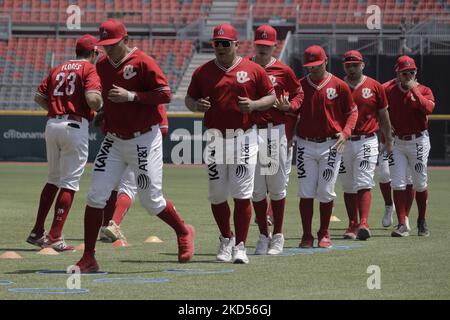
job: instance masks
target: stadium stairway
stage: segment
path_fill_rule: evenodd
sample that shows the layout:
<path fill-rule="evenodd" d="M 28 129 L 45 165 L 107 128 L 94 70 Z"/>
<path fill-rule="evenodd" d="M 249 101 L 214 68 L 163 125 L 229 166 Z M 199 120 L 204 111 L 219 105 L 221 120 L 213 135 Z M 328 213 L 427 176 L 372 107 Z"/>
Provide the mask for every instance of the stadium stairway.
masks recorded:
<path fill-rule="evenodd" d="M 209 13 L 205 23 L 206 24 L 204 34 L 211 35 L 214 27 L 219 24 L 225 23 L 229 23 L 235 19 L 235 15 L 236 11 L 239 1 L 237 0 L 214 0 L 211 5 Z"/>
<path fill-rule="evenodd" d="M 193 72 L 201 65 L 206 62 L 215 58 L 215 55 L 212 53 L 195 53 L 190 62 L 184 74 L 176 92 L 173 97 L 173 99 L 177 99 L 184 100 L 185 95 L 187 94 L 187 90 L 191 80 Z"/>

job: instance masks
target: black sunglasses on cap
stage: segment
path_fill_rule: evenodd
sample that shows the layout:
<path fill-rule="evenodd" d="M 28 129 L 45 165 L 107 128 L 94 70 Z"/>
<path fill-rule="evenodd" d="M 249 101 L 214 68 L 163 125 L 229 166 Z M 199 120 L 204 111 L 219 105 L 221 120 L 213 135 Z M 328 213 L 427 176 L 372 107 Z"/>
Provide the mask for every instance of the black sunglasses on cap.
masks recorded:
<path fill-rule="evenodd" d="M 235 41 L 225 40 L 214 40 L 213 43 L 212 42 L 214 48 L 220 47 L 219 46 L 220 44 L 223 48 L 227 48 L 230 47 L 232 42 L 234 42 Z"/>

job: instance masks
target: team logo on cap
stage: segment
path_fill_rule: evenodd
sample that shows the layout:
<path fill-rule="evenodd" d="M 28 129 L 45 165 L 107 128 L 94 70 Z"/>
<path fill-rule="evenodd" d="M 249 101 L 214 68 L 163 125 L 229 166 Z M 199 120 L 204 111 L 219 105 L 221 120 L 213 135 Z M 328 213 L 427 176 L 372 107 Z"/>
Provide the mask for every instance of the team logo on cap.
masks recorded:
<path fill-rule="evenodd" d="M 311 54 L 308 59 L 310 60 L 308 61 L 315 61 L 315 55 Z"/>
<path fill-rule="evenodd" d="M 261 38 L 266 39 L 268 38 L 268 33 L 267 35 L 266 31 L 264 31 L 261 36 Z"/>
<path fill-rule="evenodd" d="M 225 33 L 223 29 L 222 28 L 218 30 L 220 31 L 217 32 L 217 35 L 221 36 L 225 34 L 223 33 Z"/>
<path fill-rule="evenodd" d="M 406 65 L 404 66 L 410 66 L 411 65 L 409 60 L 406 60 L 404 64 Z"/>
<path fill-rule="evenodd" d="M 363 98 L 367 99 L 371 97 L 373 95 L 370 88 L 363 88 L 362 90 L 362 94 Z"/>
<path fill-rule="evenodd" d="M 108 33 L 106 29 L 104 29 L 101 34 L 101 38 L 103 39 L 108 38 Z"/>

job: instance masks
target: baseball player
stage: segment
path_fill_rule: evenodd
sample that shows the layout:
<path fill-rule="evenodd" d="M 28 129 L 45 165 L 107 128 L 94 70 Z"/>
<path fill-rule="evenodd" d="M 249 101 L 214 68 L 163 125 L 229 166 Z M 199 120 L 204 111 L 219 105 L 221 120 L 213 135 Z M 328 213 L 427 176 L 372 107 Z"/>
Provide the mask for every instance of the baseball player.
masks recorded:
<path fill-rule="evenodd" d="M 102 107 L 101 86 L 99 78 L 93 64 L 96 58 L 96 38 L 90 35 L 84 35 L 76 41 L 76 59 L 67 61 L 53 69 L 41 83 L 36 92 L 35 100 L 43 109 L 47 110 L 48 119 L 45 131 L 46 148 L 48 164 L 48 180 L 41 193 L 39 207 L 35 225 L 26 241 L 33 245 L 53 248 L 58 251 L 73 250 L 73 247 L 66 244 L 62 236 L 62 230 L 72 205 L 75 192 L 79 190 L 79 181 L 84 169 L 88 155 L 88 126 L 94 115 L 93 111 L 97 111 Z M 46 235 L 44 228 L 46 218 L 57 194 L 54 217 L 50 232 Z"/>
<path fill-rule="evenodd" d="M 303 248 L 309 248 L 313 247 L 314 238 L 311 231 L 312 225 L 314 198 L 320 200 L 320 228 L 318 234 L 318 247 L 323 248 L 328 248 L 332 246 L 329 234 L 329 224 L 333 208 L 333 201 L 336 196 L 334 189 L 343 150 L 346 140 L 350 137 L 358 116 L 358 109 L 352 97 L 351 91 L 347 84 L 330 73 L 326 71 L 327 57 L 323 48 L 315 44 L 307 48 L 304 53 L 304 62 L 303 66 L 307 68 L 309 74 L 300 80 L 304 95 L 303 105 L 300 109 L 300 118 L 297 125 L 297 163 L 299 206 L 303 229 L 303 235 L 299 246 Z"/>
<path fill-rule="evenodd" d="M 382 224 L 385 228 L 391 226 L 393 222 L 393 215 L 395 211 L 395 207 L 393 205 L 390 173 L 389 166 L 393 166 L 393 161 L 392 154 L 388 154 L 385 152 L 380 153 L 378 161 L 379 165 L 379 178 L 380 182 L 379 184 L 382 195 L 385 202 L 385 209 L 382 220 Z M 411 172 L 409 165 L 406 170 L 406 203 L 405 207 L 406 209 L 405 224 L 408 231 L 411 231 L 409 220 L 409 215 L 415 196 L 415 191 L 413 188 Z M 383 84 L 386 92 L 387 92 L 394 86 L 398 84 L 399 79 L 395 78 Z M 380 150 L 384 150 L 384 137 L 382 133 L 380 136 Z"/>
<path fill-rule="evenodd" d="M 251 111 L 271 108 L 275 102 L 274 88 L 265 71 L 261 66 L 237 55 L 238 42 L 236 29 L 228 24 L 221 24 L 214 28 L 212 43 L 216 58 L 197 68 L 193 75 L 185 101 L 187 107 L 192 111 L 205 112 L 204 123 L 210 133 L 215 133 L 215 138 L 208 142 L 205 150 L 208 167 L 209 183 L 209 199 L 213 214 L 220 231 L 220 244 L 217 256 L 218 261 L 238 263 L 248 263 L 245 245 L 251 218 L 251 199 L 254 187 L 254 176 L 258 149 L 257 138 L 257 133 L 253 126 L 251 115 Z M 230 226 L 230 210 L 227 200 L 230 193 L 234 201 L 234 213 L 235 239 Z M 222 158 L 225 152 L 226 159 Z"/>
<path fill-rule="evenodd" d="M 103 225 L 100 230 L 100 240 L 108 241 L 126 240 L 126 238 L 121 230 L 120 225 L 126 213 L 127 213 L 133 202 L 137 192 L 137 188 L 134 173 L 129 166 L 128 166 L 123 175 L 117 188 L 112 192 L 110 197 L 104 210 L 103 219 Z M 168 121 L 165 106 L 161 103 L 158 107 L 158 111 L 162 117 L 162 121 L 160 122 L 159 126 L 163 139 L 168 135 Z"/>
<path fill-rule="evenodd" d="M 96 65 L 103 87 L 105 127 L 107 134 L 103 141 L 94 163 L 91 186 L 87 196 L 87 203 L 85 213 L 85 251 L 77 265 L 82 272 L 93 272 L 99 269 L 95 256 L 96 241 L 102 222 L 104 208 L 112 190 L 117 186 L 127 166 L 131 168 L 135 176 L 138 194 L 144 208 L 152 215 L 156 215 L 175 230 L 178 242 L 178 261 L 182 263 L 189 261 L 193 257 L 195 230 L 191 225 L 186 225 L 181 219 L 172 203 L 164 198 L 162 191 L 162 136 L 157 124 L 162 120 L 156 105 L 170 102 L 170 89 L 164 75 L 155 61 L 137 48 L 128 47 L 128 36 L 125 26 L 119 20 L 107 20 L 101 24 L 99 45 L 103 46 L 107 56 L 101 58 Z"/>
<path fill-rule="evenodd" d="M 255 30 L 255 56 L 248 58 L 265 68 L 274 87 L 277 98 L 273 107 L 265 111 L 256 111 L 252 113 L 253 121 L 257 125 L 259 137 L 262 142 L 259 146 L 258 161 L 256 166 L 253 196 L 253 204 L 260 233 L 259 240 L 257 241 L 255 255 L 276 255 L 282 253 L 284 244 L 284 237 L 282 231 L 287 183 L 286 167 L 288 142 L 285 127 L 288 112 L 296 114 L 303 99 L 303 93 L 299 82 L 291 68 L 272 56 L 276 46 L 276 30 L 269 25 L 262 25 Z M 273 236 L 269 236 L 268 223 L 268 203 L 266 197 L 267 193 L 270 197 L 274 223 Z M 274 170 L 268 174 L 264 173 L 262 167 L 270 164 Z M 260 161 L 267 155 L 270 161 Z"/>
<path fill-rule="evenodd" d="M 395 206 L 399 223 L 397 227 L 392 233 L 392 237 L 403 237 L 408 236 L 409 232 L 405 223 L 407 199 L 406 184 L 407 167 L 410 166 L 412 179 L 418 211 L 417 227 L 419 236 L 429 236 L 429 231 L 425 220 L 426 212 L 426 204 L 428 196 L 427 185 L 427 164 L 430 148 L 427 116 L 433 112 L 435 104 L 431 89 L 417 82 L 417 69 L 414 59 L 405 55 L 399 57 L 395 66 L 398 80 L 387 92 L 389 104 L 389 112 L 395 135 L 394 140 L 393 163 L 391 170 L 392 186 Z"/>
<path fill-rule="evenodd" d="M 380 126 L 385 138 L 385 153 L 391 154 L 393 147 L 392 131 L 387 110 L 387 100 L 384 88 L 379 82 L 363 74 L 365 65 L 361 53 L 355 49 L 344 53 L 343 64 L 346 75 L 344 79 L 351 89 L 354 100 L 358 107 L 358 117 L 354 131 L 347 141 L 343 154 L 340 169 L 340 179 L 344 193 L 344 199 L 349 219 L 349 226 L 344 235 L 344 239 L 354 239 L 365 240 L 370 238 L 371 234 L 368 223 L 368 219 L 371 203 L 371 189 L 375 185 L 373 177 L 378 157 L 378 139 L 376 133 Z"/>

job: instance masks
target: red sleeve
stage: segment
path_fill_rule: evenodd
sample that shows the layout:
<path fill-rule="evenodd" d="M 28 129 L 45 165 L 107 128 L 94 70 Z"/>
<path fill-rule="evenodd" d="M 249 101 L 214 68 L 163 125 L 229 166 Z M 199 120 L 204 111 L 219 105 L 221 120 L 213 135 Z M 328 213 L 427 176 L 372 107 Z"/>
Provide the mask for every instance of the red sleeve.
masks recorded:
<path fill-rule="evenodd" d="M 270 95 L 274 94 L 275 92 L 273 85 L 268 75 L 264 69 L 258 65 L 257 66 L 257 88 L 257 92 L 260 98 Z"/>
<path fill-rule="evenodd" d="M 291 68 L 287 68 L 287 88 L 289 92 L 290 109 L 289 112 L 294 113 L 298 113 L 300 107 L 303 101 L 304 97 L 304 93 L 302 89 L 301 85 L 299 81 Z"/>
<path fill-rule="evenodd" d="M 432 113 L 434 109 L 435 105 L 434 98 L 433 94 L 430 88 L 424 86 L 422 90 L 421 91 L 419 87 L 416 87 L 410 90 L 412 94 L 415 99 L 415 101 L 413 101 L 411 105 L 415 108 L 420 110 L 425 114 L 427 115 Z"/>
<path fill-rule="evenodd" d="M 102 89 L 100 79 L 97 73 L 94 65 L 90 64 L 86 64 L 86 66 L 84 78 L 84 85 L 85 93 L 92 92 L 98 92 L 100 95 Z"/>
<path fill-rule="evenodd" d="M 384 109 L 388 107 L 388 103 L 387 98 L 386 91 L 382 85 L 378 83 L 377 82 L 378 100 L 377 110 L 381 110 Z"/>
<path fill-rule="evenodd" d="M 148 57 L 149 58 L 142 62 L 143 73 L 143 79 L 147 84 L 149 89 L 146 91 L 136 92 L 135 101 L 142 104 L 153 105 L 157 105 L 170 102 L 170 88 L 164 75 L 162 71 L 156 62 L 152 58 Z"/>
<path fill-rule="evenodd" d="M 341 92 L 342 101 L 341 101 L 344 114 L 347 115 L 347 119 L 343 132 L 346 137 L 350 136 L 355 127 L 358 116 L 358 110 L 357 106 L 354 101 L 350 89 L 346 83 L 344 83 L 340 86 Z"/>
<path fill-rule="evenodd" d="M 49 87 L 49 83 L 51 80 L 51 74 L 53 73 L 50 73 L 47 77 L 42 80 L 36 91 L 36 94 L 46 99 L 48 99 L 49 95 L 48 91 Z"/>
<path fill-rule="evenodd" d="M 197 100 L 198 99 L 202 98 L 202 94 L 200 89 L 201 87 L 198 83 L 199 79 L 200 67 L 194 71 L 194 72 L 192 76 L 190 84 L 188 88 L 187 95 L 192 98 Z"/>

